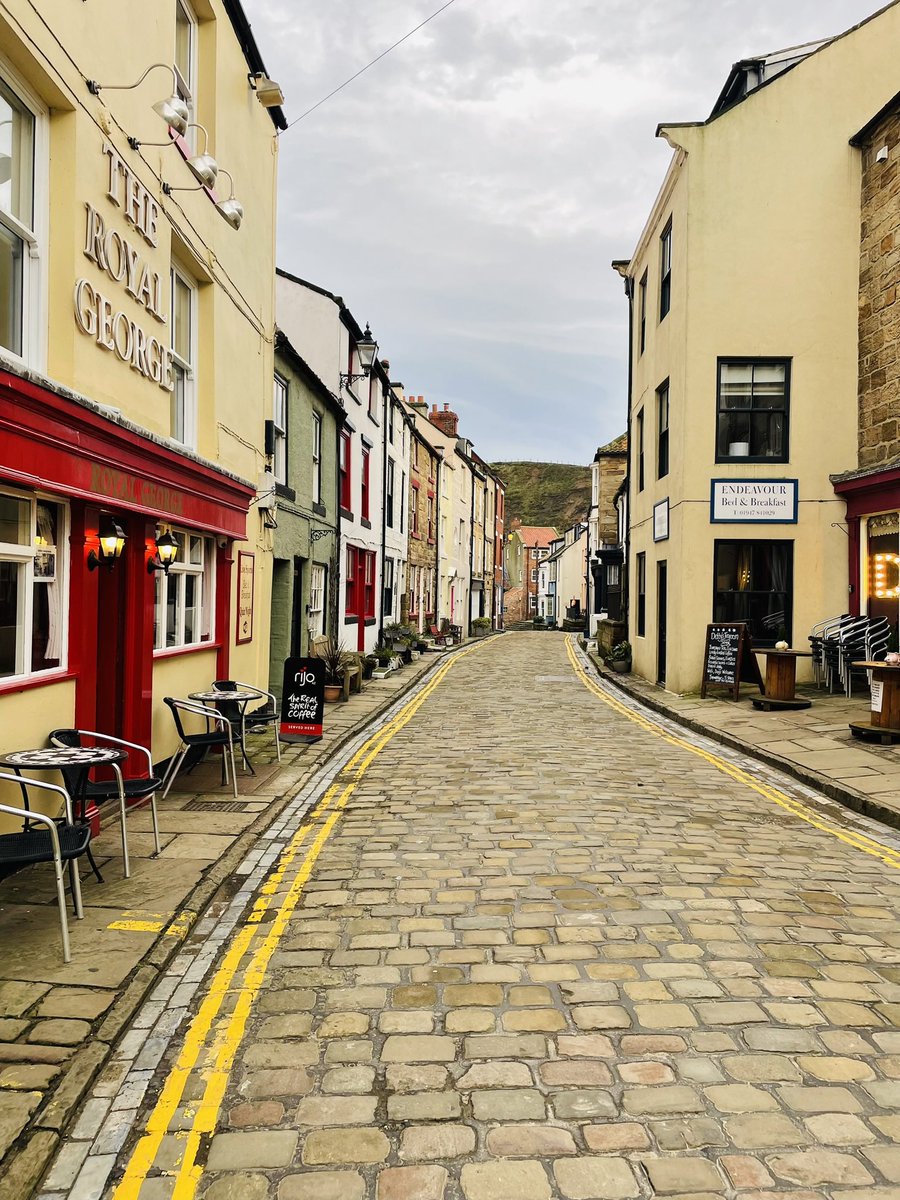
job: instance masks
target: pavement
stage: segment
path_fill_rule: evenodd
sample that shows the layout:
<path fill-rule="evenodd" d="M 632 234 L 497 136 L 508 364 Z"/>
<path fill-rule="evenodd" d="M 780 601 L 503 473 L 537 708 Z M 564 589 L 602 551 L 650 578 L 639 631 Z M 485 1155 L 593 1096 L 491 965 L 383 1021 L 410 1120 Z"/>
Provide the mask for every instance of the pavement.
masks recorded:
<path fill-rule="evenodd" d="M 754 709 L 751 698 L 760 694 L 751 685 L 743 685 L 739 702 L 710 695 L 703 699 L 697 694 L 675 695 L 636 676 L 615 674 L 592 656 L 593 665 L 607 683 L 689 728 L 742 751 L 794 776 L 857 812 L 864 813 L 894 827 L 900 827 L 900 745 L 882 745 L 854 738 L 849 727 L 850 721 L 865 722 L 870 718 L 870 694 L 859 689 L 850 699 L 810 684 L 797 686 L 797 696 L 812 701 L 810 709 L 765 712 Z"/>
<path fill-rule="evenodd" d="M 283 763 L 277 765 L 272 732 L 249 739 L 256 777 L 239 770 L 239 801 L 220 782 L 220 764 L 211 762 L 181 775 L 159 808 L 162 854 L 155 860 L 149 812 L 136 810 L 127 817 L 131 878 L 123 878 L 118 821 L 107 818 L 93 848 L 105 882 L 100 885 L 83 863 L 81 872 L 85 914 L 83 922 L 68 914 L 73 961 L 63 963 L 53 872 L 45 866 L 33 867 L 0 883 L 0 1197 L 23 1200 L 57 1148 L 59 1136 L 148 993 L 187 940 L 198 915 L 229 882 L 247 850 L 297 790 L 335 750 L 435 666 L 436 655 L 428 655 L 384 680 L 370 682 L 347 703 L 326 706 L 324 738 L 316 744 L 282 746 Z M 222 898 L 217 898 L 211 911 L 221 910 Z"/>
<path fill-rule="evenodd" d="M 606 1200 L 736 1197 L 746 1200 L 891 1200 L 900 1195 L 900 836 L 734 750 L 652 714 L 599 680 L 569 638 L 525 633 L 492 638 L 446 657 L 436 671 L 310 775 L 239 863 L 230 892 L 203 915 L 114 1050 L 43 1184 L 39 1200 Z"/>

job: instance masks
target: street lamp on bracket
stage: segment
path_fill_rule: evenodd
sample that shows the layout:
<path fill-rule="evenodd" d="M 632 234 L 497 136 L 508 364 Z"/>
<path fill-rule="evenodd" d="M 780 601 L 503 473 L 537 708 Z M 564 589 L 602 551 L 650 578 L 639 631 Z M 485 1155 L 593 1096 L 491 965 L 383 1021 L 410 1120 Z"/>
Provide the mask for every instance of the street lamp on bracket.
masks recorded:
<path fill-rule="evenodd" d="M 348 386 L 352 383 L 369 377 L 374 363 L 377 350 L 377 344 L 367 323 L 365 331 L 361 339 L 356 343 L 356 349 L 362 370 L 357 373 L 350 372 L 346 373 L 340 373 L 340 383 L 342 387 Z"/>

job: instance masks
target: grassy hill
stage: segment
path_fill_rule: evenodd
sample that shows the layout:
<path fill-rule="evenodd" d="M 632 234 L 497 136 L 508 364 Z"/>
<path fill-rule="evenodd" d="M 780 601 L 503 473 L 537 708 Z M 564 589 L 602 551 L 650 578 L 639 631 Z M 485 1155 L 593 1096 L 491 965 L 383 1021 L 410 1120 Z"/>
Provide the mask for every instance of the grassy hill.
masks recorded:
<path fill-rule="evenodd" d="M 565 464 L 533 462 L 496 462 L 491 464 L 506 485 L 506 525 L 516 516 L 526 525 L 541 525 L 554 526 L 561 532 L 585 516 L 590 502 L 591 488 L 591 467 Z"/>

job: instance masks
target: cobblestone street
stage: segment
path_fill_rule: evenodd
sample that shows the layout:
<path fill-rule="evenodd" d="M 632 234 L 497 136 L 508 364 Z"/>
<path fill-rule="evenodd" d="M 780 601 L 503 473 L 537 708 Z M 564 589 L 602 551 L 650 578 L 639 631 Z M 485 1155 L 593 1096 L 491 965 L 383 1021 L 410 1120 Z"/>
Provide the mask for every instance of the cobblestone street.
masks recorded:
<path fill-rule="evenodd" d="M 893 832 L 816 800 L 800 786 L 637 710 L 598 686 L 562 635 L 522 633 L 493 638 L 447 659 L 403 708 L 287 815 L 251 865 L 267 883 L 234 896 L 234 924 L 202 923 L 182 976 L 149 1002 L 89 1100 L 42 1190 L 43 1200 L 187 1200 L 612 1200 L 739 1195 L 747 1200 L 896 1200 L 900 1193 L 900 850 Z M 171 1019 L 176 988 L 199 983 L 189 1020 Z"/>

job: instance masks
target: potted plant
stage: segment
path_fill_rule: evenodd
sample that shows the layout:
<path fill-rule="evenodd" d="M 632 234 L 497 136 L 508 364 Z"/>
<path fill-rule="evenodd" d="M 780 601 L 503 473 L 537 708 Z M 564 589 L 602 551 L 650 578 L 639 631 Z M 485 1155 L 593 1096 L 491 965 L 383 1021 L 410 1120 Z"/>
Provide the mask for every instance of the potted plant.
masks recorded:
<path fill-rule="evenodd" d="M 397 645 L 405 638 L 405 627 L 399 623 L 393 622 L 387 624 L 383 627 L 382 634 L 384 641 L 388 645 Z"/>
<path fill-rule="evenodd" d="M 386 673 L 392 669 L 393 650 L 388 646 L 383 644 L 376 647 L 374 654 L 377 664 L 377 671 Z"/>
<path fill-rule="evenodd" d="M 607 662 L 611 669 L 619 673 L 626 673 L 631 670 L 632 648 L 628 641 L 615 644 L 610 651 Z"/>
<path fill-rule="evenodd" d="M 491 626 L 491 618 L 484 616 L 473 618 L 471 624 L 472 633 L 474 637 L 485 637 Z"/>
<path fill-rule="evenodd" d="M 322 648 L 319 655 L 323 662 L 325 670 L 324 697 L 326 702 L 333 703 L 339 699 L 343 690 L 345 669 L 350 665 L 350 657 L 342 644 L 329 639 Z"/>
<path fill-rule="evenodd" d="M 363 679 L 367 681 L 371 679 L 374 670 L 379 663 L 378 657 L 374 653 L 365 655 L 362 660 L 363 670 Z"/>

